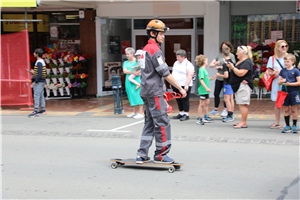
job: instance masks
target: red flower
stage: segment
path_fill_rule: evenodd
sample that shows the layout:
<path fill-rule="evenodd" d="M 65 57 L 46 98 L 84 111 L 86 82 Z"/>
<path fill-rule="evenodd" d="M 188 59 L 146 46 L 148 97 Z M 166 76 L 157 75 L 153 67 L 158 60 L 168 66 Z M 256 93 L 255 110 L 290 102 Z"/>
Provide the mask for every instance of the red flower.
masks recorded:
<path fill-rule="evenodd" d="M 30 62 L 35 62 L 36 60 L 36 59 L 33 54 L 30 54 Z"/>
<path fill-rule="evenodd" d="M 266 70 L 266 65 L 263 65 L 260 69 L 261 72 L 265 72 Z"/>
<path fill-rule="evenodd" d="M 265 87 L 264 82 L 263 83 L 262 79 L 260 79 L 258 85 L 261 87 Z"/>
<path fill-rule="evenodd" d="M 82 56 L 87 59 L 90 59 L 91 57 L 91 55 L 89 54 L 83 54 Z"/>

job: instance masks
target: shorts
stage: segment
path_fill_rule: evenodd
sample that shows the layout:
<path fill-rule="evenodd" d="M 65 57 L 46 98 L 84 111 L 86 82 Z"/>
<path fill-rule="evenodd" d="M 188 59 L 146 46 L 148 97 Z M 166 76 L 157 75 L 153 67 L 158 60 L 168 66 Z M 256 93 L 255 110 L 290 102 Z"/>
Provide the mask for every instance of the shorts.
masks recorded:
<path fill-rule="evenodd" d="M 245 104 L 250 105 L 250 101 L 252 90 L 247 83 L 246 85 L 241 83 L 239 88 L 238 90 L 235 94 L 236 104 L 240 104 L 245 105 Z"/>
<path fill-rule="evenodd" d="M 230 84 L 227 84 L 222 87 L 224 87 L 223 92 L 224 95 L 229 95 L 234 94 L 234 93 Z"/>
<path fill-rule="evenodd" d="M 283 106 L 293 106 L 299 104 L 300 104 L 300 102 L 299 91 L 292 91 L 291 93 L 290 91 L 286 97 L 285 102 L 284 100 Z"/>
<path fill-rule="evenodd" d="M 206 95 L 201 95 L 199 96 L 200 100 L 205 100 L 209 98 L 209 94 L 204 94 Z"/>

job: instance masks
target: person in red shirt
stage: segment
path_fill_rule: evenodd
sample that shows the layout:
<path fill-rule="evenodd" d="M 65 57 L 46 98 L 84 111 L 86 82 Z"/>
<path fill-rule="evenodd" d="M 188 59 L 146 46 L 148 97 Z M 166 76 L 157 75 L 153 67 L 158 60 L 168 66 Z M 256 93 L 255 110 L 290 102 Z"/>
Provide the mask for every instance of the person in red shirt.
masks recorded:
<path fill-rule="evenodd" d="M 186 96 L 186 92 L 176 81 L 170 73 L 169 68 L 165 61 L 164 55 L 160 48 L 160 44 L 162 44 L 165 38 L 164 33 L 168 29 L 162 21 L 154 19 L 149 22 L 146 29 L 149 40 L 147 45 L 144 48 L 140 59 L 141 69 L 141 88 L 140 95 L 143 100 L 145 108 L 145 122 L 140 143 L 140 147 L 137 152 L 136 163 L 150 162 L 150 157 L 148 157 L 148 152 L 154 137 L 156 142 L 156 148 L 154 158 L 154 163 L 173 163 L 175 160 L 167 156 L 171 148 L 171 133 L 170 120 L 167 111 L 167 104 L 163 97 L 166 91 L 164 80 L 166 80 L 172 85 L 177 88 L 182 95 L 182 99 Z"/>

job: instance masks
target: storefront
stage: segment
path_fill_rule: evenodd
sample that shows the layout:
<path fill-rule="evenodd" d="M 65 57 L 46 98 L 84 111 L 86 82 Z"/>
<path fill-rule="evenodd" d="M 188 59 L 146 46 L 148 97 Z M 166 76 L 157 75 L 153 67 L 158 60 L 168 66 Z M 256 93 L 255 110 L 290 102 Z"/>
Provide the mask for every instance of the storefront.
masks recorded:
<path fill-rule="evenodd" d="M 208 56 L 209 60 L 213 59 L 219 47 L 219 2 L 182 2 L 176 1 L 163 3 L 154 1 L 152 2 L 142 2 L 136 3 L 116 2 L 99 4 L 97 9 L 96 26 L 97 50 L 97 91 L 99 96 L 104 95 L 111 94 L 110 87 L 110 68 L 118 68 L 117 74 L 121 74 L 122 62 L 126 60 L 124 49 L 130 46 L 137 50 L 142 48 L 147 44 L 147 40 L 145 28 L 148 22 L 153 18 L 157 18 L 163 21 L 170 30 L 166 34 L 165 40 L 161 47 L 165 55 L 166 61 L 172 71 L 173 64 L 176 60 L 175 52 L 179 49 L 186 50 L 188 59 L 193 63 L 195 57 L 199 54 L 204 54 Z M 195 66 L 196 73 L 199 70 Z M 195 87 L 191 90 L 195 92 Z"/>

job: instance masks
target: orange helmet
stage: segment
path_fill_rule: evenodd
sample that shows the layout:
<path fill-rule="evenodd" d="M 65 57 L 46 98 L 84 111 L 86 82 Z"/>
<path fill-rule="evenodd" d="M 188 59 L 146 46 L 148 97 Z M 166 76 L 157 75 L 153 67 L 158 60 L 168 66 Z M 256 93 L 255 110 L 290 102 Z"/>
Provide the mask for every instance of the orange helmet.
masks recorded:
<path fill-rule="evenodd" d="M 151 20 L 148 24 L 146 28 L 146 30 L 153 31 L 159 31 L 164 32 L 168 30 L 169 30 L 162 21 L 156 19 L 152 19 L 154 20 Z"/>

